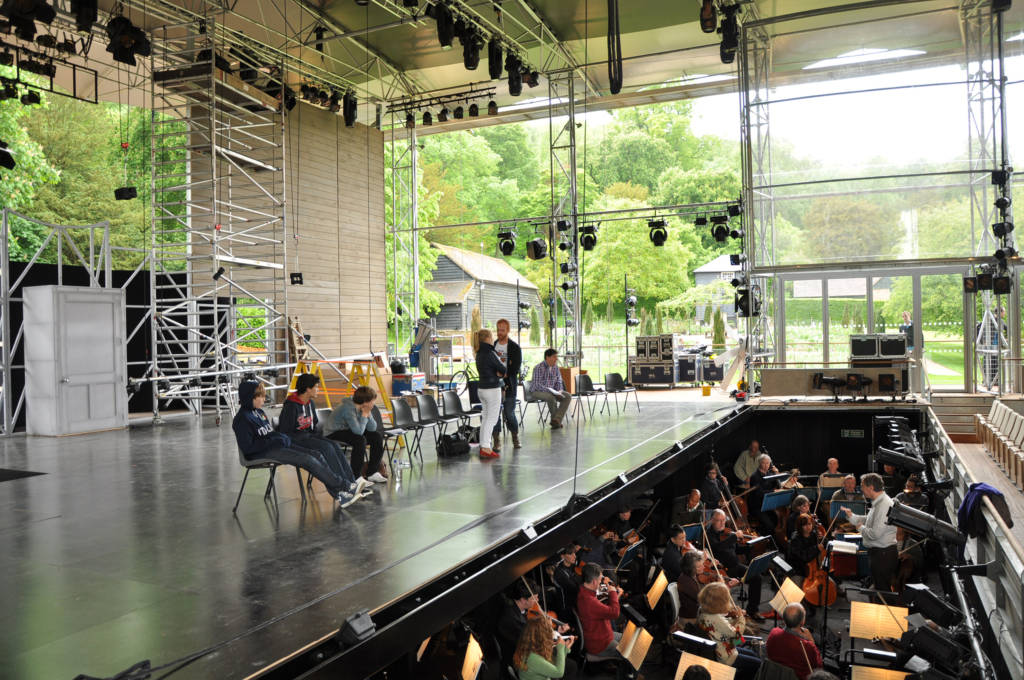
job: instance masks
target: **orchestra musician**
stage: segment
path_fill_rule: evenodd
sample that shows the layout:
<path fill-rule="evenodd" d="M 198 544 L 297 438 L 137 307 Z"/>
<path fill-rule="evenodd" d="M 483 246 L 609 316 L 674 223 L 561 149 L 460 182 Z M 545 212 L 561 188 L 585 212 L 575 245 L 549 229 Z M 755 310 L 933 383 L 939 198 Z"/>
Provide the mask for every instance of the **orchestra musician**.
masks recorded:
<path fill-rule="evenodd" d="M 544 680 L 560 678 L 576 678 L 575 672 L 568 673 L 568 664 L 573 663 L 571 659 L 567 659 L 567 652 L 575 640 L 574 636 L 564 637 L 559 635 L 556 641 L 552 639 L 550 623 L 541 616 L 528 621 L 518 642 L 511 664 L 516 670 L 519 680 Z"/>
<path fill-rule="evenodd" d="M 890 497 L 894 497 L 904 490 L 907 478 L 901 470 L 890 464 L 886 463 L 882 465 L 885 478 L 885 491 Z"/>
<path fill-rule="evenodd" d="M 826 475 L 833 476 L 840 474 L 839 469 L 839 462 L 837 458 L 832 457 L 827 460 L 827 468 L 825 472 L 820 475 L 818 485 L 821 486 L 825 486 L 824 481 Z"/>
<path fill-rule="evenodd" d="M 697 578 L 699 565 L 703 558 L 702 554 L 694 551 L 688 551 L 682 556 L 680 575 L 676 581 L 679 600 L 679 610 L 676 625 L 680 630 L 688 623 L 696 625 L 696 620 L 698 612 L 698 596 L 702 586 Z"/>
<path fill-rule="evenodd" d="M 521 579 L 513 584 L 511 601 L 506 603 L 498 620 L 496 630 L 496 635 L 503 659 L 511 659 L 527 621 L 527 611 L 538 605 L 537 589 L 535 584 Z M 568 626 L 562 626 L 558 632 L 563 633 L 568 630 Z"/>
<path fill-rule="evenodd" d="M 810 632 L 805 626 L 806 616 L 804 608 L 800 603 L 790 603 L 784 609 L 781 615 L 786 628 L 773 628 L 766 642 L 765 653 L 767 659 L 792 669 L 800 680 L 807 680 L 814 669 L 822 667 L 822 658 Z"/>
<path fill-rule="evenodd" d="M 731 498 L 726 481 L 720 474 L 717 464 L 710 462 L 704 466 L 705 477 L 700 482 L 698 489 L 707 507 L 712 508 L 724 507 Z"/>
<path fill-rule="evenodd" d="M 770 535 L 774 533 L 778 522 L 778 517 L 775 511 L 761 511 L 764 494 L 776 490 L 780 487 L 778 480 L 766 480 L 765 477 L 772 474 L 777 474 L 778 470 L 772 464 L 771 457 L 762 453 L 758 459 L 758 469 L 751 475 L 750 484 L 754 490 L 750 492 L 748 502 L 749 516 L 758 520 L 760 527 L 760 534 L 765 535 Z"/>
<path fill-rule="evenodd" d="M 583 567 L 582 582 L 577 601 L 577 609 L 580 621 L 585 648 L 587 654 L 613 659 L 621 658 L 616 649 L 617 644 L 621 638 L 621 634 L 612 630 L 611 622 L 618 618 L 620 614 L 619 597 L 622 591 L 603 576 L 600 568 L 589 563 Z M 598 590 L 603 587 L 607 589 L 608 599 L 607 605 L 598 599 Z"/>
<path fill-rule="evenodd" d="M 832 497 L 832 501 L 857 501 L 864 500 L 863 495 L 857 491 L 857 483 L 854 475 L 848 474 L 843 479 L 843 484 L 842 489 L 838 490 Z"/>
<path fill-rule="evenodd" d="M 746 450 L 740 454 L 733 466 L 733 470 L 739 484 L 745 487 L 749 487 L 750 477 L 758 468 L 757 459 L 761 452 L 758 440 L 752 440 Z"/>
<path fill-rule="evenodd" d="M 681 525 L 672 525 L 668 532 L 668 541 L 661 559 L 661 564 L 669 582 L 677 581 L 680 577 L 684 555 L 688 552 L 695 549 L 686 537 L 685 531 Z"/>
<path fill-rule="evenodd" d="M 683 525 L 699 523 L 703 522 L 703 512 L 704 508 L 701 502 L 701 491 L 695 488 L 690 491 L 684 508 L 675 519 L 676 523 Z"/>
<path fill-rule="evenodd" d="M 810 513 L 810 503 L 808 498 L 801 494 L 796 496 L 791 504 L 789 514 L 786 521 L 786 538 L 790 537 L 797 529 L 797 522 L 801 515 Z"/>
<path fill-rule="evenodd" d="M 713 582 L 703 587 L 698 596 L 699 607 L 697 624 L 716 644 L 716 657 L 719 662 L 734 667 L 740 680 L 754 678 L 761 664 L 761 658 L 753 651 L 740 646 L 743 640 L 742 632 L 745 624 L 743 612 L 738 608 L 732 599 L 728 587 L 721 582 Z"/>
<path fill-rule="evenodd" d="M 922 511 L 928 511 L 930 506 L 930 498 L 921 488 L 921 482 L 920 477 L 917 473 L 909 475 L 907 479 L 903 490 L 895 496 L 895 500 Z"/>
<path fill-rule="evenodd" d="M 560 588 L 569 607 L 576 602 L 581 581 L 580 576 L 576 573 L 577 555 L 577 546 L 571 545 L 562 548 L 559 552 L 559 561 L 554 570 L 553 579 L 556 585 Z"/>
<path fill-rule="evenodd" d="M 818 558 L 819 552 L 819 538 L 812 515 L 805 513 L 797 515 L 794 532 L 790 534 L 786 556 L 786 560 L 798 573 L 802 577 L 807 577 L 808 563 Z"/>
<path fill-rule="evenodd" d="M 871 507 L 866 515 L 856 515 L 847 507 L 841 508 L 851 523 L 858 528 L 862 537 L 862 544 L 867 550 L 875 590 L 891 590 L 892 583 L 898 567 L 897 528 L 887 523 L 887 515 L 894 501 L 885 493 L 882 477 L 875 473 L 866 473 L 861 478 L 861 490 L 866 499 L 871 502 Z"/>
<path fill-rule="evenodd" d="M 725 573 L 730 577 L 742 578 L 746 573 L 746 567 L 740 563 L 737 552 L 738 548 L 738 541 L 747 537 L 742 532 L 727 530 L 725 526 L 726 516 L 724 511 L 716 509 L 712 514 L 709 524 L 706 528 L 705 548 L 709 550 L 714 559 L 718 560 L 725 568 Z M 746 610 L 748 618 L 760 622 L 764 620 L 758 613 L 761 600 L 761 577 L 759 575 L 748 579 L 748 597 Z"/>

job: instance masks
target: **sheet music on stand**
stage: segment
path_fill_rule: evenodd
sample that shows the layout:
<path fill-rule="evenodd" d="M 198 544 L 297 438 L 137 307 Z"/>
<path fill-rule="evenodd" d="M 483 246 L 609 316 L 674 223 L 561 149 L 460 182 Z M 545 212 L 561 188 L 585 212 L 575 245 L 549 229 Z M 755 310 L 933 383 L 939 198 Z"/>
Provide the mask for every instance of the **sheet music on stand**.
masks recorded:
<path fill-rule="evenodd" d="M 651 645 L 653 638 L 646 630 L 637 626 L 631 619 L 626 625 L 621 637 L 620 642 L 616 649 L 622 657 L 628 661 L 636 670 L 640 669 Z"/>
<path fill-rule="evenodd" d="M 824 488 L 839 488 L 843 486 L 843 480 L 846 475 L 842 473 L 822 473 L 819 478 L 820 486 Z"/>
<path fill-rule="evenodd" d="M 771 608 L 780 615 L 788 604 L 801 602 L 804 597 L 803 589 L 788 577 L 783 582 L 779 590 L 770 602 Z"/>
<path fill-rule="evenodd" d="M 693 665 L 701 666 L 707 669 L 712 680 L 734 680 L 736 671 L 734 667 L 704 658 L 684 651 L 682 654 L 674 676 L 674 680 L 680 680 L 687 669 Z"/>
<path fill-rule="evenodd" d="M 429 636 L 423 640 L 418 649 L 416 657 L 416 661 L 420 662 L 431 640 L 431 636 Z"/>
<path fill-rule="evenodd" d="M 662 596 L 668 585 L 667 576 L 662 568 L 646 595 L 647 602 L 652 612 Z"/>
<path fill-rule="evenodd" d="M 475 637 L 471 634 L 468 642 L 461 673 L 462 680 L 476 680 L 482 665 L 483 657 L 483 653 L 481 648 Z"/>
<path fill-rule="evenodd" d="M 887 638 L 899 639 L 908 628 L 907 617 L 910 611 L 905 607 L 900 607 L 857 601 L 852 601 L 850 617 L 850 637 L 864 639 Z"/>
<path fill-rule="evenodd" d="M 910 674 L 905 671 L 894 670 L 876 667 L 852 665 L 851 668 L 851 680 L 903 680 Z"/>

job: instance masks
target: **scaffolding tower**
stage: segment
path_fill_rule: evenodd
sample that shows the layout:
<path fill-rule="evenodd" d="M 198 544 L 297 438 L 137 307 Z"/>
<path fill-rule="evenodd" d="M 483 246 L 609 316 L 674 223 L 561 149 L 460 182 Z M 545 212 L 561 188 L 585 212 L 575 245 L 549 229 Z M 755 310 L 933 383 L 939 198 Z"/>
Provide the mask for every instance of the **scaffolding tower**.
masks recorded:
<path fill-rule="evenodd" d="M 418 200 L 417 139 L 415 129 L 403 126 L 395 113 L 391 113 L 389 180 L 391 189 L 391 207 L 387 228 L 391 237 L 390 252 L 394 308 L 392 323 L 395 334 L 395 353 L 400 354 L 407 352 L 416 339 L 421 308 L 419 289 L 419 263 Z"/>
<path fill-rule="evenodd" d="M 151 251 L 151 370 L 154 418 L 159 420 L 161 407 L 177 401 L 196 414 L 212 409 L 219 415 L 233 403 L 234 385 L 245 372 L 257 372 L 287 363 L 287 337 L 284 109 L 278 99 L 252 84 L 256 68 L 233 74 L 226 60 L 230 53 L 218 36 L 219 27 L 213 16 L 202 20 L 164 26 L 153 30 L 151 104 L 152 126 L 151 156 L 152 228 Z M 278 87 L 283 80 L 281 69 L 264 69 L 276 74 Z"/>

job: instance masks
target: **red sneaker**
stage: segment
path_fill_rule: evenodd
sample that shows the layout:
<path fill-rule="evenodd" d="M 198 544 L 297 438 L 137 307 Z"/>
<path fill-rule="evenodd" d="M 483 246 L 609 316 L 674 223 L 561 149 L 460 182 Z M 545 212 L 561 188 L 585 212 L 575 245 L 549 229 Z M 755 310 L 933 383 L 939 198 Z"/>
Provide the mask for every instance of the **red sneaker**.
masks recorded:
<path fill-rule="evenodd" d="M 479 453 L 480 458 L 485 459 L 495 459 L 500 458 L 500 454 L 491 449 L 488 449 L 484 447 L 481 447 Z"/>

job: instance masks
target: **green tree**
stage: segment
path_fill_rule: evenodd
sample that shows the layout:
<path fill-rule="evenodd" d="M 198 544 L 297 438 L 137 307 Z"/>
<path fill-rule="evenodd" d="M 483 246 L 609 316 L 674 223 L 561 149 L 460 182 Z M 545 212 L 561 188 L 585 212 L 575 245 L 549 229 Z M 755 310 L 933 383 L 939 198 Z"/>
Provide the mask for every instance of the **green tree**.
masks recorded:
<path fill-rule="evenodd" d="M 592 302 L 588 302 L 585 310 L 584 319 L 584 333 L 589 334 L 593 332 L 594 314 Z"/>
<path fill-rule="evenodd" d="M 882 206 L 872 199 L 855 196 L 834 196 L 812 200 L 803 218 L 804 259 L 809 262 L 842 261 L 893 256 L 901 242 L 903 230 L 899 222 L 899 212 Z"/>
<path fill-rule="evenodd" d="M 673 150 L 667 141 L 639 130 L 631 130 L 620 134 L 610 134 L 595 152 L 592 170 L 595 179 L 603 188 L 618 182 L 630 182 L 641 185 L 653 191 L 659 176 L 664 170 L 673 165 L 674 159 Z"/>
<path fill-rule="evenodd" d="M 709 327 L 712 323 L 712 304 L 704 304 L 704 313 L 702 323 L 703 327 Z"/>
<path fill-rule="evenodd" d="M 712 337 L 712 346 L 715 351 L 724 351 L 726 335 L 725 330 L 725 320 L 721 307 L 715 310 L 714 319 L 714 325 Z"/>
<path fill-rule="evenodd" d="M 537 307 L 532 307 L 530 314 L 530 324 L 529 341 L 532 346 L 539 346 L 541 341 L 541 320 L 538 314 Z"/>
<path fill-rule="evenodd" d="M 527 126 L 522 124 L 508 124 L 482 128 L 476 132 L 487 142 L 490 148 L 501 158 L 496 170 L 496 175 L 501 179 L 514 180 L 522 191 L 535 186 L 539 180 L 539 165 L 536 155 L 531 147 Z"/>
<path fill-rule="evenodd" d="M 615 314 L 615 309 L 613 299 L 609 297 L 606 304 L 605 316 L 605 320 L 610 323 L 614 322 Z"/>

